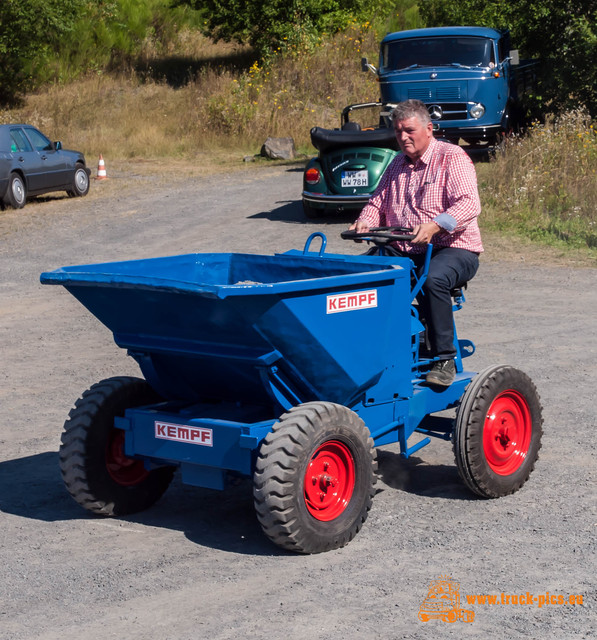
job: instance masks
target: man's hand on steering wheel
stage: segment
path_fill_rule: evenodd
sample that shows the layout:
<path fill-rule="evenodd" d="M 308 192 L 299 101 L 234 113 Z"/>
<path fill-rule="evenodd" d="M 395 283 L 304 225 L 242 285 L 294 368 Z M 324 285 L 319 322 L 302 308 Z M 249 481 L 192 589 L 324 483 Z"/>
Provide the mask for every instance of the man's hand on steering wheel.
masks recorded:
<path fill-rule="evenodd" d="M 437 223 L 433 222 L 429 222 L 427 223 L 423 223 L 414 227 L 413 231 L 414 237 L 411 241 L 414 244 L 429 244 L 432 240 L 433 236 L 440 231 L 441 227 Z"/>
<path fill-rule="evenodd" d="M 369 227 L 366 223 L 362 221 L 357 219 L 349 228 L 349 230 L 354 231 L 358 233 L 364 233 L 368 231 L 369 231 Z"/>

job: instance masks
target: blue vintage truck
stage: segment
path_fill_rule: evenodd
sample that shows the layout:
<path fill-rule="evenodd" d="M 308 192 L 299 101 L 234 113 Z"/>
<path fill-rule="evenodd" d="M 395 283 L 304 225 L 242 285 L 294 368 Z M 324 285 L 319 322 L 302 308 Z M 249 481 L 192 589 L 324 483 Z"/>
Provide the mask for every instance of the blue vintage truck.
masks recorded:
<path fill-rule="evenodd" d="M 461 138 L 472 144 L 483 142 L 494 143 L 501 133 L 518 130 L 524 123 L 525 111 L 521 100 L 534 87 L 537 68 L 537 61 L 519 61 L 518 51 L 511 50 L 509 32 L 483 27 L 458 26 L 410 30 L 387 34 L 381 42 L 379 69 L 368 63 L 366 58 L 362 58 L 362 69 L 375 72 L 380 85 L 381 102 L 394 103 L 409 99 L 419 99 L 427 105 L 432 119 L 439 127 L 436 135 L 455 141 Z"/>

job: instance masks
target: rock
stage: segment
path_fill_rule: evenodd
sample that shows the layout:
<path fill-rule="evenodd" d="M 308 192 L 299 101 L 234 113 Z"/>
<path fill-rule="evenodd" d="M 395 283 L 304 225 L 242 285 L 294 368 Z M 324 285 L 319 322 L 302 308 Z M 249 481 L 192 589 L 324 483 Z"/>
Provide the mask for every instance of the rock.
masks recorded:
<path fill-rule="evenodd" d="M 244 155 L 243 161 L 246 162 L 254 162 L 255 160 L 255 156 L 249 155 L 245 156 Z"/>
<path fill-rule="evenodd" d="M 296 152 L 293 138 L 289 137 L 281 138 L 276 138 L 268 137 L 262 147 L 261 151 L 261 155 L 273 159 L 291 159 L 295 158 Z"/>

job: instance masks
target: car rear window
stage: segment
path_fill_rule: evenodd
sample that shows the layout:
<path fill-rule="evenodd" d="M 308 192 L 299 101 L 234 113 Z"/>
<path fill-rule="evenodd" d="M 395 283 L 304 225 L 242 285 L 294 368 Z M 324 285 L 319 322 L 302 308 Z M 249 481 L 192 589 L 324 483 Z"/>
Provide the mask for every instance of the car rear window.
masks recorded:
<path fill-rule="evenodd" d="M 11 147 L 11 152 L 18 152 L 31 151 L 33 150 L 31 145 L 21 129 L 10 129 Z"/>

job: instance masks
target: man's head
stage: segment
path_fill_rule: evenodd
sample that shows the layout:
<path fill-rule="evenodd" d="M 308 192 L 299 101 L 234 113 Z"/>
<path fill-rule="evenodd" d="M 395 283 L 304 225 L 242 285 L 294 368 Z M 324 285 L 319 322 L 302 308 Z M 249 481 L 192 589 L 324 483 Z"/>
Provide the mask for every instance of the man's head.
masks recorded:
<path fill-rule="evenodd" d="M 398 104 L 391 112 L 391 117 L 399 146 L 402 152 L 409 157 L 412 162 L 416 162 L 424 153 L 427 149 L 431 141 L 432 137 L 433 126 L 426 106 L 421 102 L 417 100 L 408 100 Z"/>

